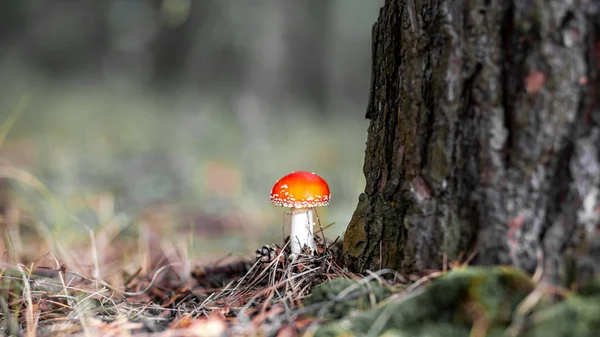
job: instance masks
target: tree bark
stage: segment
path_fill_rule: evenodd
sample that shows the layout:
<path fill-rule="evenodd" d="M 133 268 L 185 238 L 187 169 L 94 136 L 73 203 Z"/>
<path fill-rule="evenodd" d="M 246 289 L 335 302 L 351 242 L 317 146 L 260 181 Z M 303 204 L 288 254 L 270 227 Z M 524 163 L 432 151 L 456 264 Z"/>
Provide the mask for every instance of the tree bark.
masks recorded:
<path fill-rule="evenodd" d="M 511 264 L 531 272 L 539 268 L 551 282 L 570 281 L 564 272 L 573 266 L 580 271 L 590 265 L 596 270 L 598 258 L 596 233 L 600 218 L 600 110 L 597 103 L 600 54 L 599 4 L 592 1 L 475 0 L 471 1 L 437 0 L 387 0 L 373 29 L 373 62 L 371 92 L 366 117 L 370 120 L 364 167 L 367 185 L 345 234 L 344 261 L 353 271 L 374 270 L 387 267 L 410 273 L 441 268 L 445 255 L 449 262 L 476 250 L 476 264 Z"/>

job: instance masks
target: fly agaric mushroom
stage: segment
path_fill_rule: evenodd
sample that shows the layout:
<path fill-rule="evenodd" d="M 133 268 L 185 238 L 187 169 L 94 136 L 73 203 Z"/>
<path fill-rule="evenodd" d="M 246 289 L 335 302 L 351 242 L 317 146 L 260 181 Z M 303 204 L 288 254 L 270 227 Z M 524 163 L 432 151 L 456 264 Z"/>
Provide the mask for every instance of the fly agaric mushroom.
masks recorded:
<path fill-rule="evenodd" d="M 273 187 L 270 196 L 270 202 L 276 206 L 289 207 L 291 216 L 290 243 L 292 254 L 301 254 L 306 248 L 311 256 L 315 249 L 313 232 L 314 220 L 313 212 L 315 207 L 324 206 L 328 206 L 330 199 L 330 192 L 329 187 L 325 180 L 314 173 L 308 172 L 292 172 L 277 181 Z"/>

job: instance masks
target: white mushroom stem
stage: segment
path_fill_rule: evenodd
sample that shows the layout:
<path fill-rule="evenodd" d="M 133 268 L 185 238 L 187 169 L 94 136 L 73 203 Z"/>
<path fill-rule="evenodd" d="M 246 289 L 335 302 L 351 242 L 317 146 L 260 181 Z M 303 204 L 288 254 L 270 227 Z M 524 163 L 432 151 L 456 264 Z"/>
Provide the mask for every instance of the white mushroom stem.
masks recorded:
<path fill-rule="evenodd" d="M 307 253 L 312 256 L 315 249 L 313 227 L 314 225 L 313 208 L 292 208 L 289 216 L 291 217 L 290 242 L 291 252 L 295 254 Z"/>

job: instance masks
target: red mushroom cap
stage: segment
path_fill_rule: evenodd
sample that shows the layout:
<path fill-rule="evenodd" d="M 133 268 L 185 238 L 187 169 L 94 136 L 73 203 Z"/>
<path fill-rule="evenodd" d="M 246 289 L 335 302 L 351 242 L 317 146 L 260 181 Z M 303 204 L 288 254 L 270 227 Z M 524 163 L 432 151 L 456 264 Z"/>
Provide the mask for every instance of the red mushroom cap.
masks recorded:
<path fill-rule="evenodd" d="M 308 172 L 292 172 L 277 181 L 273 187 L 270 196 L 270 201 L 273 205 L 294 208 L 309 208 L 323 206 L 328 206 L 330 199 L 330 192 L 329 187 L 325 180 L 314 173 Z"/>

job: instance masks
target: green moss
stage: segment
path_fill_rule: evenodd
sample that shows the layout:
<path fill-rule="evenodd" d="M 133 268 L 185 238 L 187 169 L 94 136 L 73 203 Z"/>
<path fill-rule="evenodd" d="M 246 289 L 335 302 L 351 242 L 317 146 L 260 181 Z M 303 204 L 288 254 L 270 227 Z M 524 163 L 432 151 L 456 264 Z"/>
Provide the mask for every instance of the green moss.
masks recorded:
<path fill-rule="evenodd" d="M 417 336 L 446 337 L 471 336 L 475 323 L 482 323 L 486 336 L 505 336 L 506 329 L 512 321 L 514 310 L 533 289 L 533 285 L 528 276 L 516 269 L 507 267 L 470 267 L 453 271 L 433 281 L 426 287 L 406 295 L 398 301 L 391 301 L 367 311 L 353 310 L 360 306 L 355 303 L 349 306 L 352 310 L 333 311 L 335 317 L 345 317 L 330 322 L 318 328 L 314 336 L 358 336 L 369 335 L 392 336 Z M 590 337 L 597 336 L 600 329 L 600 276 L 597 276 L 581 288 L 580 293 L 569 297 L 563 301 L 556 304 L 538 304 L 531 315 L 523 318 L 519 337 Z M 337 280 L 322 289 L 324 292 L 316 294 L 315 300 L 327 301 L 328 292 L 338 293 L 354 282 L 350 280 Z M 374 295 L 379 299 L 389 296 L 388 289 L 384 294 Z"/>
<path fill-rule="evenodd" d="M 533 2 L 532 6 L 522 7 L 520 13 L 516 13 L 521 15 L 515 17 L 513 22 L 516 32 L 521 35 L 528 36 L 536 40 L 540 33 L 540 28 L 542 24 L 542 16 L 544 11 L 539 8 L 539 3 Z"/>
<path fill-rule="evenodd" d="M 359 202 L 350 222 L 347 227 L 344 237 L 344 253 L 346 257 L 355 259 L 362 255 L 365 248 L 367 240 L 367 234 L 365 230 L 366 227 L 362 215 L 367 213 L 365 209 L 369 202 L 369 196 L 363 192 L 359 197 Z"/>
<path fill-rule="evenodd" d="M 435 325 L 431 325 L 405 329 L 391 329 L 384 332 L 381 336 L 393 337 L 410 337 L 421 336 L 434 337 L 438 336 L 443 337 L 467 337 L 471 336 L 471 329 L 463 326 L 457 326 L 450 324 L 439 324 Z M 486 337 L 504 337 L 504 330 L 495 328 L 487 331 Z"/>
<path fill-rule="evenodd" d="M 338 319 L 345 316 L 352 311 L 357 310 L 364 310 L 371 309 L 373 305 L 386 298 L 392 294 L 392 290 L 375 282 L 370 282 L 365 284 L 361 284 L 357 281 L 344 278 L 336 278 L 317 286 L 312 290 L 310 295 L 303 300 L 303 304 L 308 311 L 308 315 L 331 319 Z M 347 293 L 338 299 L 337 296 L 343 293 Z"/>
<path fill-rule="evenodd" d="M 581 295 L 586 296 L 600 296 L 600 276 L 596 276 L 583 284 L 579 292 Z"/>
<path fill-rule="evenodd" d="M 500 331 L 508 325 L 512 312 L 517 305 L 534 287 L 527 275 L 515 269 L 500 267 L 489 268 L 470 267 L 451 272 L 433 281 L 429 286 L 407 295 L 399 301 L 394 301 L 365 312 L 354 313 L 343 319 L 329 323 L 317 331 L 315 336 L 336 336 L 340 334 L 361 335 L 372 333 L 379 335 L 386 331 L 391 335 L 404 336 L 468 336 L 472 325 L 476 320 L 485 319 L 489 326 L 489 331 Z"/>
<path fill-rule="evenodd" d="M 443 245 L 444 249 L 447 254 L 447 258 L 451 261 L 457 259 L 461 249 L 463 249 L 462 245 L 463 237 L 461 229 L 468 227 L 461 218 L 451 213 L 447 219 L 446 226 L 443 231 Z"/>
<path fill-rule="evenodd" d="M 409 264 L 416 262 L 416 250 L 414 244 L 411 242 L 405 242 L 404 244 L 403 251 L 402 266 L 405 267 Z M 411 221 L 413 219 L 409 216 L 405 216 L 402 221 L 402 223 L 407 232 L 410 233 L 414 228 L 414 227 Z M 407 233 L 407 237 L 409 236 Z"/>
<path fill-rule="evenodd" d="M 449 125 L 445 125 L 434 128 L 431 143 L 429 144 L 427 164 L 424 170 L 424 173 L 432 185 L 440 185 L 444 179 L 446 179 L 450 174 L 450 166 L 446 157 L 448 152 L 447 147 L 446 138 Z"/>
<path fill-rule="evenodd" d="M 594 337 L 599 335 L 600 327 L 600 295 L 588 296 L 575 295 L 570 297 L 566 300 L 554 306 L 534 314 L 532 325 L 521 335 L 524 337 Z"/>

